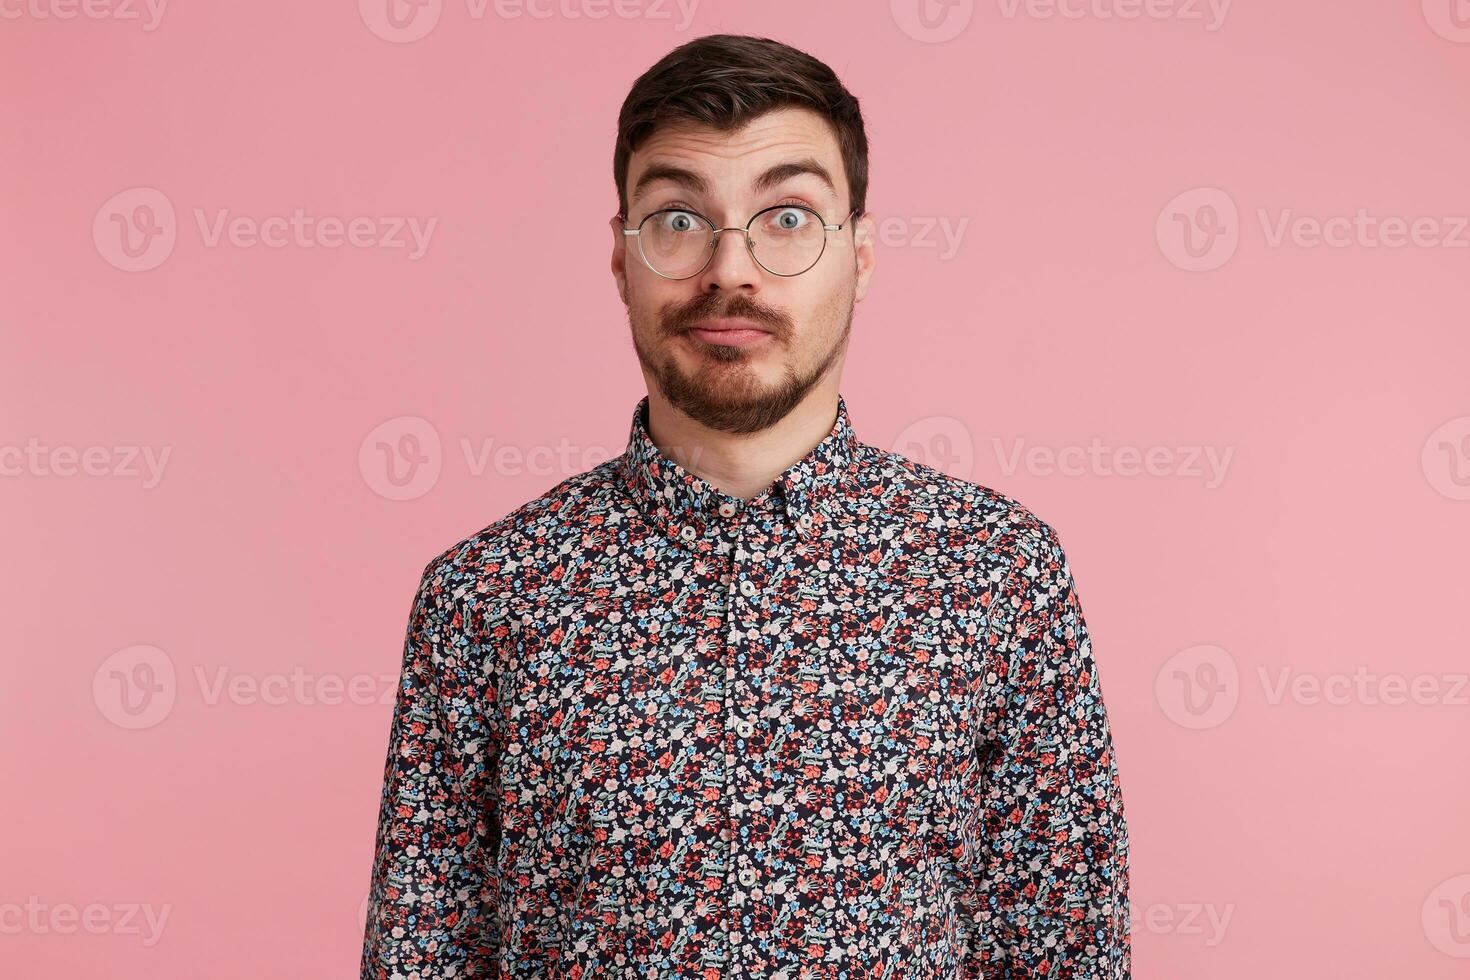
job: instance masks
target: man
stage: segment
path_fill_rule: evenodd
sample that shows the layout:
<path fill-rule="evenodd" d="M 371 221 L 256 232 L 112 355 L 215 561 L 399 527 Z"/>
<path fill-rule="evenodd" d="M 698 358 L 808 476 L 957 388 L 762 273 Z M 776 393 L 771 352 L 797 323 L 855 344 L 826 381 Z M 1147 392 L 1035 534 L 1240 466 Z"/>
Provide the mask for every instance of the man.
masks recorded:
<path fill-rule="evenodd" d="M 858 103 L 823 63 L 769 39 L 712 35 L 677 48 L 637 80 L 622 108 L 614 164 L 621 213 L 613 219 L 612 267 L 649 393 L 635 408 L 624 454 L 566 480 L 428 563 L 412 610 L 385 774 L 361 975 L 365 978 L 932 978 L 1129 977 L 1128 841 L 1107 716 L 1079 600 L 1056 532 L 1016 501 L 857 440 L 839 384 L 855 304 L 866 295 L 874 268 L 873 225 L 866 215 L 867 145 Z"/>

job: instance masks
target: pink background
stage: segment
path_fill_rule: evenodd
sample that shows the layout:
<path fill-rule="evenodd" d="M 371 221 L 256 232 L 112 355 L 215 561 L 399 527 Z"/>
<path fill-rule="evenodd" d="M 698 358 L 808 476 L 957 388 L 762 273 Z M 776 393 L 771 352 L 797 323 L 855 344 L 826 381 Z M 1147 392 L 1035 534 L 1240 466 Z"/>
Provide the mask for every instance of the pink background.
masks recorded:
<path fill-rule="evenodd" d="M 862 101 L 872 143 L 871 211 L 887 230 L 870 299 L 859 306 L 843 389 L 859 436 L 1016 496 L 1057 528 L 1074 566 L 1113 721 L 1132 839 L 1136 977 L 1452 978 L 1470 974 L 1470 700 L 1465 555 L 1470 552 L 1470 184 L 1470 3 L 1237 1 L 1219 17 L 1203 0 L 936 3 L 922 21 L 914 0 L 856 3 L 697 2 L 688 23 L 673 0 L 539 0 L 530 6 L 433 0 L 395 28 L 381 0 L 170 5 L 78 8 L 62 0 L 8 0 L 0 9 L 0 597 L 5 647 L 0 972 L 13 977 L 355 977 L 391 700 L 412 593 L 427 559 L 564 478 L 621 451 L 641 383 L 607 262 L 615 114 L 633 78 L 677 43 L 721 31 L 773 35 L 827 60 Z M 358 243 L 330 247 L 306 232 L 253 244 L 247 226 L 295 213 L 359 225 Z M 391 246 L 389 217 L 434 222 L 426 251 Z M 423 458 L 417 469 L 386 470 L 379 443 Z M 215 239 L 219 213 L 246 223 Z M 1119 474 L 1152 452 L 1152 473 Z"/>

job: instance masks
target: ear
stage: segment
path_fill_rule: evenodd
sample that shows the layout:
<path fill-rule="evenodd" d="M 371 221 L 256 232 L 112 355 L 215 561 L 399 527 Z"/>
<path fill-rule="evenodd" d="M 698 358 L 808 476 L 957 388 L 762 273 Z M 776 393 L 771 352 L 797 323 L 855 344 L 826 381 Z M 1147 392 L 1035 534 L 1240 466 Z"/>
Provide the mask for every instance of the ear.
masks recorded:
<path fill-rule="evenodd" d="M 866 295 L 876 263 L 875 236 L 875 222 L 870 213 L 866 213 L 860 218 L 855 218 L 853 230 L 856 272 L 855 302 L 861 301 Z"/>
<path fill-rule="evenodd" d="M 630 237 L 623 234 L 623 221 L 618 215 L 614 215 L 609 222 L 614 239 L 611 261 L 611 267 L 615 280 L 620 298 L 624 305 L 628 306 L 627 287 L 627 243 Z"/>

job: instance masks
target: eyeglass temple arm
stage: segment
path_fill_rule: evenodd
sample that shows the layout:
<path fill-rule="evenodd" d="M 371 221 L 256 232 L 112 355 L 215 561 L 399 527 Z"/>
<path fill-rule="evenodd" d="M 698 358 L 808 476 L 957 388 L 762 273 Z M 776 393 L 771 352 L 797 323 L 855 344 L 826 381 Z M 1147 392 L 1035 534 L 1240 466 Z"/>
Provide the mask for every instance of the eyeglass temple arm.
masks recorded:
<path fill-rule="evenodd" d="M 845 225 L 849 223 L 853 216 L 857 214 L 859 209 L 853 209 L 841 224 L 829 224 L 823 226 L 826 231 L 841 231 Z"/>

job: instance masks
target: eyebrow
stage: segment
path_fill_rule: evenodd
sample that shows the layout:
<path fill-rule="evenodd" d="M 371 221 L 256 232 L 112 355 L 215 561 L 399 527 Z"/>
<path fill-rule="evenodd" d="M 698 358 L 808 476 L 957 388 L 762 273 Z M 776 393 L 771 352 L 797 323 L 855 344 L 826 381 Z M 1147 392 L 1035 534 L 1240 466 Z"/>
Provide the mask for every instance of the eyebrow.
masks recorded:
<path fill-rule="evenodd" d="M 662 181 L 675 183 L 697 194 L 708 194 L 710 184 L 701 174 L 683 167 L 669 164 L 654 163 L 644 170 L 636 182 L 629 205 L 630 209 L 652 184 Z M 759 175 L 752 181 L 752 192 L 762 193 L 796 176 L 807 175 L 817 176 L 835 195 L 836 189 L 831 173 L 815 159 L 810 157 L 774 165 Z"/>

